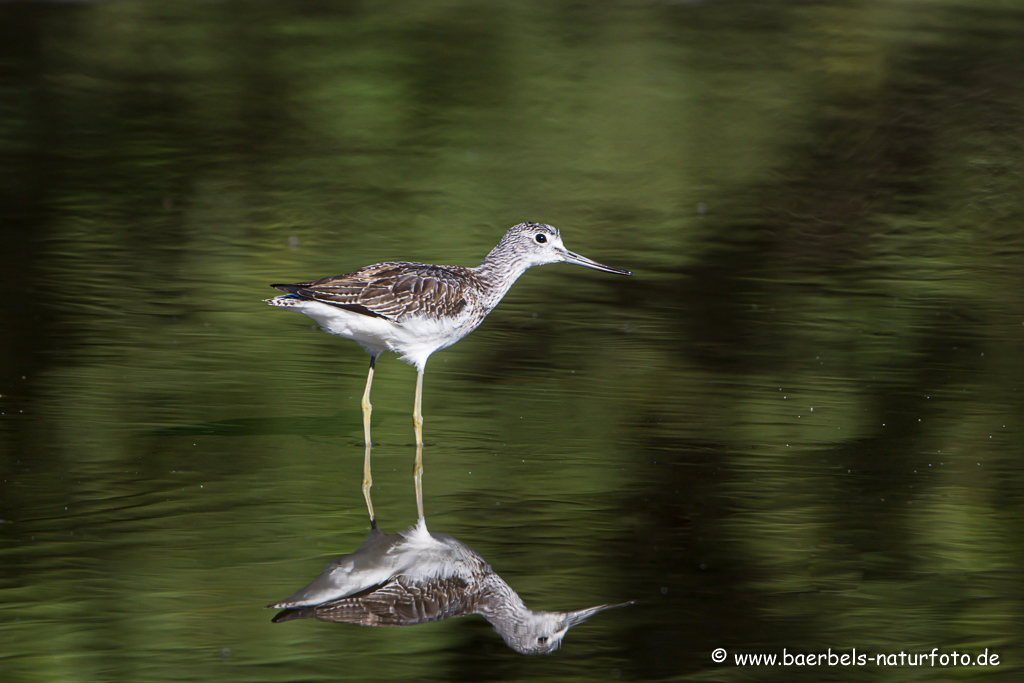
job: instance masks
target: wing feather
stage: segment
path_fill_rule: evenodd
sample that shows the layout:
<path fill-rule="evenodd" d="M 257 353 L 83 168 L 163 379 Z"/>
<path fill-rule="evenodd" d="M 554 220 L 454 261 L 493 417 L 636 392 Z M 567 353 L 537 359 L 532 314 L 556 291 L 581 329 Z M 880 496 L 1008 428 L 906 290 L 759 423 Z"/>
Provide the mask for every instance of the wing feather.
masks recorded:
<path fill-rule="evenodd" d="M 455 577 L 422 583 L 412 581 L 402 575 L 367 592 L 318 605 L 279 613 L 272 621 L 277 622 L 300 618 L 315 618 L 325 621 L 371 626 L 405 626 L 436 621 L 471 614 L 474 610 L 473 596 L 466 591 L 467 583 L 462 579 Z"/>
<path fill-rule="evenodd" d="M 282 284 L 272 286 L 300 297 L 332 305 L 366 315 L 381 317 L 399 323 L 427 312 L 457 315 L 467 305 L 466 288 L 474 282 L 476 275 L 469 269 L 457 266 L 439 266 L 415 263 L 389 262 L 368 266 L 348 274 L 288 285 Z"/>

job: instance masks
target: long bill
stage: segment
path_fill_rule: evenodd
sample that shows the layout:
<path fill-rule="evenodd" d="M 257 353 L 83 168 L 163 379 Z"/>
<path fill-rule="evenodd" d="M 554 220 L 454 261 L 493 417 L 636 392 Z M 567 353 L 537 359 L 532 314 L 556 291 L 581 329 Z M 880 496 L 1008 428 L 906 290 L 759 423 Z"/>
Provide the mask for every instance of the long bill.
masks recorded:
<path fill-rule="evenodd" d="M 619 274 L 633 276 L 632 272 L 602 264 L 570 251 L 566 250 L 562 253 L 565 262 L 579 265 L 598 270 L 608 272 Z"/>
<path fill-rule="evenodd" d="M 602 605 L 566 613 L 563 613 L 561 624 L 563 628 L 569 628 L 583 622 L 590 617 L 599 612 L 609 609 L 628 606 L 634 604 L 635 600 L 626 602 Z"/>

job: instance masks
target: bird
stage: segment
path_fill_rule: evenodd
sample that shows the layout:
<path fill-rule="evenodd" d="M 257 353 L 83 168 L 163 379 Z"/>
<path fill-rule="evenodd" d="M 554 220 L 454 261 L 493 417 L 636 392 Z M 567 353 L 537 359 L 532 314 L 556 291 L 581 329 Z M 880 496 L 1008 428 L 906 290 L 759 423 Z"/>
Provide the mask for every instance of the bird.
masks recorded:
<path fill-rule="evenodd" d="M 268 304 L 301 312 L 316 321 L 324 332 L 357 341 L 370 355 L 369 371 L 361 403 L 366 448 L 362 488 L 372 522 L 374 515 L 369 493 L 372 480 L 370 469 L 370 418 L 372 411 L 370 394 L 377 358 L 386 351 L 394 352 L 417 369 L 413 416 L 416 450 L 414 477 L 418 515 L 423 518 L 422 493 L 422 388 L 425 365 L 431 354 L 455 343 L 473 331 L 498 304 L 516 280 L 530 267 L 552 263 L 566 262 L 616 274 L 634 275 L 629 271 L 607 266 L 572 252 L 564 247 L 559 230 L 547 224 L 526 222 L 511 227 L 478 267 L 401 262 L 385 262 L 364 267 L 347 274 L 294 284 L 270 285 L 287 293 L 264 301 Z"/>
<path fill-rule="evenodd" d="M 546 654 L 557 650 L 568 629 L 605 610 L 629 605 L 634 601 L 603 605 L 567 612 L 531 611 L 515 592 L 476 551 L 450 535 L 429 532 L 424 519 L 420 518 L 415 525 L 395 534 L 385 534 L 373 522 L 368 537 L 356 551 L 332 561 L 313 582 L 287 599 L 266 607 L 283 610 L 271 619 L 275 623 L 304 618 L 366 626 L 405 626 L 476 614 L 482 615 L 512 649 L 524 654 Z"/>

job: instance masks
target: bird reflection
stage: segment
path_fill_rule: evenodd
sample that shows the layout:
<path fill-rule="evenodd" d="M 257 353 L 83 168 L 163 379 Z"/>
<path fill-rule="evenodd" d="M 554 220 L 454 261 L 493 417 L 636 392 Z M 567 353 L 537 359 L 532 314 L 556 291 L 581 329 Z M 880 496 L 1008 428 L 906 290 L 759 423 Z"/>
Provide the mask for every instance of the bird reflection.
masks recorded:
<path fill-rule="evenodd" d="M 274 623 L 303 618 L 370 626 L 405 626 L 476 614 L 486 618 L 512 649 L 525 654 L 545 654 L 557 649 L 569 628 L 606 609 L 628 605 L 633 602 L 603 605 L 569 612 L 530 611 L 513 590 L 479 554 L 450 535 L 430 533 L 421 517 L 415 525 L 395 534 L 386 534 L 372 524 L 369 536 L 355 552 L 332 561 L 313 582 L 287 599 L 267 606 L 283 610 L 273 618 Z"/>

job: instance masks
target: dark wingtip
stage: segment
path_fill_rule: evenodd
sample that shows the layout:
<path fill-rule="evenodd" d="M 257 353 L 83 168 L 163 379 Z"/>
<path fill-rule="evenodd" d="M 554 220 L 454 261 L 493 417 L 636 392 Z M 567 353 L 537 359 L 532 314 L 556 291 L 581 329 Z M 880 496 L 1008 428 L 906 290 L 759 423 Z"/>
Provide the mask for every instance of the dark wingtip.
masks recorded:
<path fill-rule="evenodd" d="M 301 610 L 295 609 L 286 609 L 275 615 L 271 620 L 272 623 L 278 623 L 295 619 L 301 618 Z"/>

